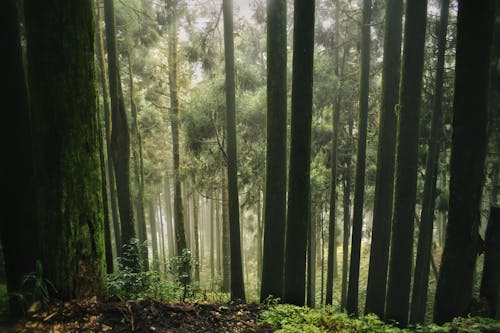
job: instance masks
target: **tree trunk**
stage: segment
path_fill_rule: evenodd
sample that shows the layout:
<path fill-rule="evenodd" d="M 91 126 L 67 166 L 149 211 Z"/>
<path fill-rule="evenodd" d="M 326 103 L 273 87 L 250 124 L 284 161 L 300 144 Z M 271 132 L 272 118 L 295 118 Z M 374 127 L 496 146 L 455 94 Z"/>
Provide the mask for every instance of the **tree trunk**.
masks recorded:
<path fill-rule="evenodd" d="M 386 0 L 384 38 L 384 54 L 382 78 L 382 93 L 380 115 L 375 194 L 374 202 L 372 236 L 365 313 L 373 313 L 382 318 L 384 317 L 389 251 L 393 197 L 394 172 L 397 116 L 395 110 L 398 103 L 400 76 L 403 0 Z"/>
<path fill-rule="evenodd" d="M 478 249 L 478 228 L 480 224 L 480 203 L 484 179 L 484 170 L 487 140 L 489 77 L 489 65 L 492 40 L 494 5 L 493 1 L 483 1 L 479 3 L 471 0 L 463 0 L 459 2 L 457 29 L 456 69 L 452 146 L 450 168 L 450 189 L 448 222 L 446 232 L 447 236 L 440 269 L 440 274 L 436 291 L 434 314 L 434 321 L 438 323 L 446 322 L 457 316 L 467 315 L 472 296 L 473 275 Z"/>
<path fill-rule="evenodd" d="M 428 284 L 432 247 L 434 212 L 436 193 L 436 184 L 438 171 L 440 139 L 442 130 L 442 116 L 443 84 L 447 29 L 448 23 L 449 0 L 442 0 L 441 5 L 436 76 L 436 80 L 434 92 L 434 101 L 431 125 L 431 134 L 429 140 L 429 149 L 427 158 L 424 189 L 424 195 L 421 216 L 416 264 L 415 268 L 413 290 L 411 303 L 410 322 L 412 324 L 424 323 L 425 312 L 427 301 Z"/>
<path fill-rule="evenodd" d="M 267 78 L 267 136 L 265 201 L 264 208 L 264 241 L 262 269 L 262 281 L 260 293 L 260 298 L 263 302 L 268 296 L 282 297 L 283 287 L 284 241 L 286 217 L 286 159 L 287 77 L 287 36 L 286 25 L 287 7 L 286 0 L 270 0 L 267 6 Z"/>
<path fill-rule="evenodd" d="M 193 203 L 193 213 L 194 235 L 194 255 L 193 255 L 196 260 L 194 271 L 194 280 L 200 283 L 200 268 L 201 262 L 200 249 L 199 236 L 200 238 L 199 231 L 199 197 L 197 193 L 194 188 L 195 184 L 195 180 L 193 175 L 192 187 L 193 189 L 192 197 Z"/>
<path fill-rule="evenodd" d="M 132 121 L 131 123 L 132 127 L 131 135 L 132 139 L 132 151 L 136 184 L 138 191 L 136 200 L 137 208 L 137 218 L 139 242 L 139 248 L 142 267 L 142 271 L 148 271 L 149 269 L 148 249 L 146 223 L 144 203 L 144 173 L 142 155 L 142 140 L 137 117 L 138 110 L 135 102 L 133 77 L 130 56 L 127 52 L 128 67 L 129 69 L 130 101 Z"/>
<path fill-rule="evenodd" d="M 12 295 L 20 291 L 20 286 L 23 276 L 35 270 L 35 261 L 38 253 L 36 216 L 33 208 L 35 204 L 35 186 L 33 174 L 32 138 L 28 97 L 22 54 L 18 15 L 15 0 L 6 0 L 0 4 L 0 34 L 4 49 L 3 53 L 5 66 L 4 79 L 6 83 L 1 91 L 3 100 L 6 104 L 3 114 L 3 124 L 2 137 L 4 158 L 1 164 L 2 186 L 6 194 L 2 201 L 2 211 L 15 213 L 16 218 L 4 218 L 0 224 L 0 233 L 5 263 L 7 289 Z M 14 297 L 9 298 L 11 315 L 16 316 L 24 314 L 22 306 Z"/>
<path fill-rule="evenodd" d="M 386 310 L 385 319 L 397 321 L 399 326 L 406 326 L 408 322 L 408 316 L 412 266 L 413 260 L 413 244 L 416 194 L 418 137 L 421 94 L 427 9 L 427 0 L 408 0 L 406 4 L 404 47 L 403 53 L 397 147 L 394 206 L 392 222 L 391 254 L 390 259 Z"/>
<path fill-rule="evenodd" d="M 285 256 L 284 279 L 284 290 L 283 297 L 285 302 L 301 306 L 304 305 L 305 296 L 306 260 L 307 241 L 306 236 L 309 223 L 308 219 L 310 206 L 310 178 L 312 103 L 314 32 L 315 0 L 307 1 L 295 0 L 294 4 L 293 61 L 292 96 L 291 141 L 288 203 L 286 237 Z"/>
<path fill-rule="evenodd" d="M 65 300 L 95 296 L 106 296 L 105 280 L 104 235 L 102 214 L 101 179 L 99 155 L 99 129 L 95 87 L 93 10 L 91 1 L 54 1 L 50 7 L 44 2 L 32 0 L 24 2 L 27 44 L 27 58 L 29 74 L 37 189 L 37 219 L 44 276 L 52 282 L 57 290 L 59 298 Z"/>
<path fill-rule="evenodd" d="M 221 193 L 222 201 L 222 251 L 223 261 L 222 266 L 223 270 L 222 292 L 230 292 L 230 267 L 231 263 L 230 256 L 231 258 L 230 247 L 229 217 L 228 208 L 228 203 L 227 180 L 227 174 L 223 171 L 223 178 L 222 195 Z"/>
<path fill-rule="evenodd" d="M 119 66 L 117 57 L 115 31 L 114 5 L 112 0 L 104 0 L 106 32 L 106 37 L 108 56 L 108 62 L 110 94 L 112 117 L 111 150 L 115 172 L 118 202 L 121 226 L 122 246 L 128 249 L 122 253 L 122 264 L 133 271 L 139 271 L 139 256 L 134 225 L 134 216 L 132 208 L 132 204 L 130 184 L 130 136 L 121 83 Z"/>
<path fill-rule="evenodd" d="M 241 250 L 239 211 L 237 168 L 236 126 L 235 117 L 235 95 L 234 52 L 233 21 L 233 5 L 232 0 L 223 0 L 224 34 L 225 68 L 226 75 L 225 79 L 226 99 L 226 120 L 227 142 L 227 161 L 229 212 L 229 222 L 231 262 L 231 300 L 245 300 L 245 296 Z"/>
<path fill-rule="evenodd" d="M 480 296 L 486 299 L 488 303 L 490 317 L 494 318 L 497 311 L 497 301 L 500 289 L 500 207 L 492 206 L 490 212 L 490 216 L 485 236 L 484 252 L 485 252 L 483 273 L 482 278 L 480 292 Z"/>
<path fill-rule="evenodd" d="M 160 237 L 162 253 L 162 268 L 165 275 L 167 274 L 167 258 L 168 260 L 165 239 L 165 235 L 163 218 L 162 207 L 161 197 L 160 196 L 158 201 L 159 213 L 159 220 L 158 220 L 160 228 Z M 168 229 L 168 222 L 169 224 L 168 218 L 166 222 L 167 224 L 167 231 Z"/>
<path fill-rule="evenodd" d="M 178 87 L 177 65 L 178 61 L 177 54 L 177 42 L 178 34 L 177 0 L 167 0 L 167 9 L 170 17 L 169 24 L 168 49 L 169 54 L 168 61 L 169 69 L 168 76 L 170 91 L 170 122 L 172 137 L 173 151 L 174 185 L 174 209 L 175 231 L 175 239 L 177 250 L 177 255 L 183 255 L 184 251 L 188 250 L 186 240 L 186 234 L 184 224 L 184 218 L 181 188 L 180 171 L 179 124 L 179 110 Z M 186 276 L 182 280 L 182 284 L 188 284 L 190 280 L 190 267 L 183 265 L 181 275 Z"/>
<path fill-rule="evenodd" d="M 353 226 L 351 246 L 351 254 L 349 279 L 346 303 L 346 313 L 358 315 L 358 307 L 359 275 L 363 216 L 363 206 L 365 182 L 366 146 L 368 110 L 369 86 L 370 56 L 370 46 L 371 42 L 370 35 L 372 5 L 371 0 L 363 0 L 363 8 L 361 32 L 361 76 L 360 78 L 359 109 L 357 152 L 356 172 L 353 211 Z"/>
<path fill-rule="evenodd" d="M 165 218 L 166 228 L 168 247 L 168 256 L 172 257 L 178 255 L 174 233 L 175 235 L 175 222 L 172 216 L 172 208 L 171 191 L 170 184 L 168 176 L 166 176 L 164 182 L 165 182 L 164 186 L 165 200 L 164 198 L 165 210 Z"/>
<path fill-rule="evenodd" d="M 157 272 L 158 272 L 160 271 L 159 262 L 158 240 L 156 214 L 153 201 L 148 202 L 149 213 L 149 217 L 150 227 L 152 246 L 153 266 L 153 270 Z"/>
<path fill-rule="evenodd" d="M 310 223 L 308 231 L 307 270 L 307 306 L 311 308 L 315 308 L 315 296 L 316 286 L 315 282 L 316 278 L 316 259 L 316 226 L 315 219 L 312 220 L 315 221 Z"/>
<path fill-rule="evenodd" d="M 350 231 L 351 223 L 350 209 L 351 187 L 351 168 L 352 162 L 351 158 L 352 150 L 350 142 L 352 137 L 353 127 L 353 121 L 351 117 L 348 124 L 348 132 L 344 140 L 344 145 L 348 148 L 343 152 L 344 156 L 343 187 L 343 260 L 342 279 L 341 300 L 340 307 L 342 311 L 345 309 L 347 296 L 347 291 L 349 262 L 348 261 Z"/>

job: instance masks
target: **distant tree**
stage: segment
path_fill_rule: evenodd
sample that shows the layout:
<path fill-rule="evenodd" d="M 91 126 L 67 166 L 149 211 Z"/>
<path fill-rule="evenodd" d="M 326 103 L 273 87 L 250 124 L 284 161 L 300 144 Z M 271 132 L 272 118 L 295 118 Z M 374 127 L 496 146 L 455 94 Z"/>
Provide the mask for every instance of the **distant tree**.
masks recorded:
<path fill-rule="evenodd" d="M 315 1 L 309 1 L 295 0 L 294 11 L 292 97 L 291 138 L 287 220 L 285 248 L 284 287 L 283 297 L 285 302 L 301 306 L 304 305 L 305 298 L 307 234 L 310 216 L 310 176 L 311 142 L 312 104 L 313 69 L 314 31 Z"/>
<path fill-rule="evenodd" d="M 429 140 L 429 148 L 427 157 L 423 198 L 415 271 L 413 281 L 413 288 L 411 304 L 410 324 L 424 323 L 425 312 L 427 301 L 428 282 L 432 247 L 432 242 L 434 215 L 434 210 L 436 198 L 436 185 L 439 161 L 439 151 L 441 143 L 442 123 L 443 113 L 442 109 L 444 70 L 449 7 L 449 0 L 442 0 L 441 5 L 440 18 L 438 34 L 438 48 L 434 94 L 434 101 L 431 124 L 431 132 Z"/>
<path fill-rule="evenodd" d="M 495 8 L 494 1 L 483 1 L 479 3 L 471 0 L 460 0 L 458 8 L 454 106 L 450 177 L 449 215 L 446 232 L 446 239 L 437 286 L 434 313 L 434 321 L 439 324 L 448 321 L 455 317 L 467 315 L 472 297 L 473 278 L 478 250 L 478 230 L 480 223 L 480 203 L 482 194 L 487 140 L 490 62 Z"/>
<path fill-rule="evenodd" d="M 127 267 L 135 271 L 139 270 L 139 256 L 134 225 L 134 217 L 132 203 L 130 181 L 130 135 L 128 122 L 125 107 L 116 48 L 116 35 L 114 11 L 114 5 L 113 0 L 104 0 L 104 6 L 106 29 L 106 38 L 110 96 L 111 104 L 112 131 L 111 134 L 111 151 L 116 180 L 118 203 L 120 215 L 121 233 L 122 238 L 121 242 L 126 251 L 122 253 L 123 264 Z"/>
<path fill-rule="evenodd" d="M 4 77 L 7 83 L 1 91 L 3 100 L 7 103 L 5 109 L 3 121 L 2 140 L 5 144 L 3 148 L 6 157 L 1 164 L 2 186 L 8 194 L 2 201 L 2 208 L 4 212 L 15 212 L 15 218 L 4 218 L 0 224 L 0 232 L 5 263 L 7 289 L 9 293 L 19 292 L 22 276 L 35 270 L 35 262 L 38 252 L 35 214 L 33 209 L 35 202 L 35 187 L 33 173 L 32 138 L 28 97 L 22 55 L 18 13 L 15 0 L 2 1 L 0 8 L 0 35 L 5 48 L 3 55 L 6 70 Z M 12 315 L 22 315 L 22 308 L 11 297 L 10 309 Z"/>
<path fill-rule="evenodd" d="M 340 28 L 340 6 L 338 0 L 335 3 L 335 14 L 336 18 L 334 40 L 338 44 L 334 46 L 335 75 L 339 81 L 334 101 L 333 108 L 332 125 L 333 129 L 331 147 L 331 167 L 330 194 L 329 232 L 328 253 L 327 276 L 325 302 L 327 304 L 332 304 L 333 298 L 333 289 L 335 272 L 334 272 L 336 261 L 336 237 L 335 233 L 336 227 L 337 181 L 338 175 L 338 154 L 337 149 L 339 137 L 340 125 L 341 91 L 340 92 L 341 80 L 341 71 L 343 72 L 343 67 L 341 70 L 340 58 L 339 54 L 340 50 L 339 34 Z"/>
<path fill-rule="evenodd" d="M 101 186 L 101 177 L 99 155 L 99 139 L 98 113 L 96 101 L 94 57 L 94 27 L 92 2 L 80 0 L 74 1 L 54 1 L 50 7 L 44 2 L 30 0 L 24 1 L 27 45 L 27 57 L 31 103 L 36 172 L 37 198 L 36 210 L 40 240 L 40 255 L 45 276 L 56 286 L 58 296 L 62 299 L 84 298 L 94 295 L 102 296 L 106 295 Z"/>
<path fill-rule="evenodd" d="M 227 168 L 228 190 L 230 247 L 231 273 L 230 277 L 231 281 L 231 299 L 236 300 L 245 300 L 245 292 L 243 278 L 243 271 L 241 253 L 239 210 L 237 163 L 236 130 L 235 109 L 235 81 L 234 58 L 233 14 L 233 5 L 232 0 L 223 0 L 224 36 L 225 66 L 226 112 L 227 154 Z"/>
<path fill-rule="evenodd" d="M 267 145 L 266 168 L 266 183 L 264 213 L 264 240 L 262 282 L 260 298 L 263 302 L 268 296 L 282 297 L 283 287 L 283 267 L 286 215 L 286 140 L 287 96 L 287 61 L 286 0 L 272 0 L 267 3 L 267 94 Z"/>
<path fill-rule="evenodd" d="M 414 223 L 416 198 L 419 119 L 422 88 L 422 82 L 427 12 L 427 0 L 407 0 L 405 11 L 405 27 L 403 55 L 401 74 L 401 84 L 398 115 L 398 133 L 397 138 L 394 205 L 392 220 L 392 228 L 391 247 L 385 318 L 389 320 L 395 320 L 402 326 L 406 326 L 408 322 L 409 303 L 413 254 Z"/>
<path fill-rule="evenodd" d="M 381 101 L 379 123 L 379 132 L 374 206 L 372 234 L 365 313 L 374 313 L 380 317 L 384 316 L 391 227 L 391 220 L 393 197 L 394 171 L 397 122 L 396 107 L 398 103 L 399 92 L 401 53 L 403 0 L 387 0 L 385 8 L 384 49 Z"/>
<path fill-rule="evenodd" d="M 186 234 L 185 230 L 181 182 L 180 175 L 180 159 L 179 136 L 179 108 L 178 85 L 178 74 L 177 70 L 178 66 L 177 48 L 178 32 L 178 0 L 166 0 L 167 9 L 168 39 L 168 75 L 170 102 L 170 124 L 172 139 L 173 169 L 174 175 L 174 208 L 175 240 L 178 255 L 182 255 L 183 250 L 187 250 Z M 190 277 L 190 267 L 183 267 L 184 283 L 189 283 Z"/>
<path fill-rule="evenodd" d="M 346 304 L 346 311 L 350 314 L 358 315 L 359 270 L 360 266 L 361 238 L 363 219 L 363 207 L 365 184 L 366 145 L 368 113 L 369 109 L 368 103 L 369 95 L 370 49 L 371 39 L 370 35 L 372 4 L 372 0 L 363 0 L 362 18 L 361 27 L 361 68 L 360 81 L 359 104 L 359 110 L 356 169 L 354 198 L 353 209 L 353 218 L 351 252 L 350 268 Z"/>
<path fill-rule="evenodd" d="M 159 247 L 158 242 L 157 221 L 156 214 L 153 199 L 148 204 L 149 216 L 148 216 L 150 224 L 150 230 L 152 246 L 153 268 L 154 271 L 160 271 L 159 260 Z"/>

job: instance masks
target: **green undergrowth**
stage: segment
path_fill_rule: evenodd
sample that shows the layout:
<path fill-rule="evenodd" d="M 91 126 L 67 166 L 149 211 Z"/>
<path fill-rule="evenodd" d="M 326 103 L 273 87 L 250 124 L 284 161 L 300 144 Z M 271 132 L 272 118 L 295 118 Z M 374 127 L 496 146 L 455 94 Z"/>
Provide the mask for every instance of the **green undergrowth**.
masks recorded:
<path fill-rule="evenodd" d="M 455 319 L 452 323 L 448 323 L 441 326 L 434 324 L 412 328 L 401 329 L 397 327 L 383 322 L 377 316 L 372 314 L 355 318 L 351 318 L 347 314 L 336 311 L 332 306 L 319 309 L 314 309 L 283 304 L 272 306 L 261 314 L 261 319 L 262 323 L 271 325 L 278 328 L 277 332 L 304 333 L 302 332 L 313 333 L 333 332 L 346 333 L 408 333 L 412 332 L 423 333 L 483 333 L 489 330 L 496 329 L 500 330 L 500 323 L 491 319 L 478 317 L 462 318 Z"/>

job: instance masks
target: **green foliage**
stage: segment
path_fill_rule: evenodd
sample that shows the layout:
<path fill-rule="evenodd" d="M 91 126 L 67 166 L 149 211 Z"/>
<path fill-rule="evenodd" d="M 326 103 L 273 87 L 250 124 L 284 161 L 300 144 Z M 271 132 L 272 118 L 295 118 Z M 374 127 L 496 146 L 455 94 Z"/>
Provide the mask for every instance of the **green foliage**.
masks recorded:
<path fill-rule="evenodd" d="M 193 296 L 195 287 L 190 281 L 190 274 L 191 268 L 198 264 L 195 258 L 191 254 L 190 250 L 185 248 L 182 251 L 181 255 L 173 257 L 169 259 L 168 268 L 168 272 L 172 275 L 174 279 L 174 283 L 179 287 L 181 292 L 179 300 L 184 301 L 188 297 Z"/>
<path fill-rule="evenodd" d="M 389 324 L 384 323 L 375 315 L 371 314 L 357 318 L 351 318 L 347 314 L 335 311 L 333 307 L 329 307 L 318 309 L 313 309 L 284 304 L 280 304 L 271 307 L 261 314 L 261 322 L 274 326 L 278 328 L 277 332 L 331 332 L 354 333 L 407 333 L 411 332 L 430 333 L 443 333 L 447 332 L 466 333 L 480 333 L 485 331 L 485 329 L 493 329 L 500 328 L 500 323 L 488 318 L 475 317 L 467 318 L 456 318 L 453 322 L 445 324 L 441 326 L 434 324 L 409 329 L 401 329 Z"/>
<path fill-rule="evenodd" d="M 20 292 L 13 295 L 12 296 L 19 299 L 21 303 L 27 306 L 28 304 L 39 303 L 43 307 L 47 306 L 51 299 L 51 295 L 58 293 L 51 281 L 44 277 L 42 263 L 37 259 L 35 266 L 35 271 L 27 274 L 22 278 Z"/>

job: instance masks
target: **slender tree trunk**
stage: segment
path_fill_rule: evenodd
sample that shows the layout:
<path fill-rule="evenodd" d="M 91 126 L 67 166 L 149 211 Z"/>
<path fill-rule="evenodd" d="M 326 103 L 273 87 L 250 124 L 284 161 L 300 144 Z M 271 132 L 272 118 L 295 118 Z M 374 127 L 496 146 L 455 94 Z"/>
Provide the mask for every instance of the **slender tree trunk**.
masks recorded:
<path fill-rule="evenodd" d="M 199 231 L 199 197 L 194 188 L 195 184 L 195 180 L 193 175 L 192 187 L 193 187 L 192 201 L 193 199 L 193 214 L 194 236 L 194 257 L 197 261 L 195 265 L 194 272 L 194 280 L 200 283 L 200 268 L 201 262 L 200 249 L 199 236 L 200 238 Z"/>
<path fill-rule="evenodd" d="M 403 0 L 386 0 L 384 40 L 384 54 L 382 78 L 382 96 L 380 114 L 375 195 L 374 203 L 372 235 L 365 313 L 373 313 L 382 318 L 384 317 L 389 251 L 393 197 L 394 174 L 397 116 L 395 110 L 398 103 L 400 76 Z"/>
<path fill-rule="evenodd" d="M 33 174 L 33 163 L 32 138 L 28 97 L 22 54 L 19 24 L 19 17 L 15 0 L 5 0 L 0 5 L 0 35 L 3 42 L 3 63 L 6 69 L 3 78 L 6 83 L 1 91 L 2 100 L 7 103 L 4 110 L 2 122 L 4 126 L 1 132 L 3 145 L 4 158 L 0 166 L 2 178 L 2 188 L 8 193 L 2 201 L 2 211 L 7 212 L 15 212 L 15 218 L 4 218 L 0 224 L 0 233 L 5 263 L 7 290 L 13 295 L 20 291 L 20 285 L 24 275 L 35 270 L 35 261 L 38 255 L 36 215 L 34 210 L 35 202 L 35 184 Z M 23 315 L 23 307 L 13 296 L 9 298 L 11 316 Z"/>
<path fill-rule="evenodd" d="M 137 218 L 139 242 L 139 246 L 142 268 L 143 271 L 149 271 L 149 265 L 147 241 L 147 235 L 144 202 L 144 174 L 142 156 L 142 140 L 137 117 L 138 110 L 135 102 L 133 77 L 130 56 L 127 52 L 128 67 L 129 69 L 130 101 L 132 121 L 131 123 L 132 127 L 131 135 L 132 139 L 132 151 L 136 184 L 138 191 L 136 200 L 137 208 Z"/>
<path fill-rule="evenodd" d="M 165 218 L 166 228 L 168 247 L 168 256 L 172 257 L 178 255 L 174 233 L 175 235 L 175 221 L 173 220 L 172 211 L 171 189 L 169 180 L 168 176 L 164 179 L 165 202 L 164 200 L 165 206 Z"/>
<path fill-rule="evenodd" d="M 215 239 L 215 229 L 216 225 L 214 217 L 214 200 L 210 200 L 210 254 L 210 271 L 211 281 L 213 282 L 215 278 L 215 254 L 216 244 L 217 246 Z M 211 190 L 210 189 L 209 194 L 210 192 L 213 198 L 215 192 Z"/>
<path fill-rule="evenodd" d="M 165 275 L 167 274 L 167 252 L 165 242 L 165 235 L 163 218 L 161 198 L 159 196 L 158 208 L 159 206 L 159 217 L 160 233 L 160 237 L 162 252 L 162 264 L 163 262 L 162 268 Z M 166 222 L 167 224 L 167 231 L 168 229 L 168 218 Z"/>
<path fill-rule="evenodd" d="M 264 228 L 262 218 L 262 202 L 261 195 L 262 191 L 259 187 L 258 193 L 257 206 L 257 234 L 256 232 L 257 240 L 257 279 L 257 284 L 256 288 L 258 291 L 261 284 L 263 269 L 263 234 Z"/>
<path fill-rule="evenodd" d="M 226 95 L 226 124 L 227 138 L 228 188 L 229 210 L 229 222 L 231 262 L 231 299 L 245 300 L 245 292 L 243 278 L 243 272 L 241 250 L 239 211 L 237 168 L 236 128 L 235 117 L 235 95 L 234 52 L 233 21 L 233 5 L 232 0 L 223 0 L 224 34 L 225 68 L 226 75 L 225 79 Z"/>
<path fill-rule="evenodd" d="M 315 221 L 310 223 L 308 233 L 308 242 L 307 265 L 307 306 L 311 308 L 315 308 L 315 296 L 316 286 L 315 282 L 316 278 L 316 259 L 316 226 L 315 219 L 312 220 Z"/>
<path fill-rule="evenodd" d="M 347 295 L 348 272 L 349 266 L 349 249 L 350 227 L 351 216 L 350 215 L 350 203 L 351 181 L 351 175 L 350 171 L 351 167 L 351 160 L 350 153 L 347 153 L 346 156 L 344 176 L 343 187 L 343 255 L 342 281 L 341 298 L 341 310 L 345 310 Z"/>
<path fill-rule="evenodd" d="M 371 0 L 363 0 L 363 8 L 361 32 L 361 72 L 360 83 L 359 106 L 360 107 L 358 125 L 358 132 L 356 172 L 353 212 L 353 228 L 351 246 L 351 254 L 349 280 L 346 303 L 346 313 L 358 315 L 358 301 L 359 279 L 360 260 L 362 229 L 363 221 L 363 207 L 365 180 L 366 148 L 367 125 L 368 111 L 369 85 L 370 55 L 370 45 L 371 41 L 370 37 L 371 17 L 372 5 Z"/>
<path fill-rule="evenodd" d="M 150 227 L 152 246 L 153 266 L 153 270 L 157 272 L 159 272 L 160 269 L 159 264 L 158 237 L 157 230 L 157 224 L 155 210 L 153 201 L 148 202 L 149 213 L 149 217 Z"/>
<path fill-rule="evenodd" d="M 305 283 L 307 239 L 308 220 L 310 205 L 310 168 L 312 105 L 314 33 L 315 0 L 308 1 L 294 0 L 294 26 L 292 96 L 291 142 L 287 220 L 285 256 L 284 281 L 284 290 L 283 297 L 285 302 L 301 306 L 305 300 Z"/>
<path fill-rule="evenodd" d="M 121 228 L 122 246 L 127 246 L 127 252 L 122 254 L 122 263 L 128 268 L 134 271 L 139 271 L 139 256 L 137 244 L 133 241 L 136 237 L 134 226 L 134 215 L 132 209 L 132 204 L 130 184 L 130 134 L 124 102 L 117 56 L 116 46 L 114 8 L 113 0 L 104 0 L 106 31 L 106 37 L 108 56 L 108 64 L 111 108 L 113 129 L 111 135 L 111 150 L 116 180 L 117 193 Z"/>
<path fill-rule="evenodd" d="M 261 302 L 269 296 L 282 297 L 283 287 L 283 267 L 286 214 L 286 153 L 287 83 L 287 36 L 286 25 L 287 7 L 286 0 L 269 0 L 267 7 L 267 78 L 267 140 L 265 200 L 264 209 L 264 244 L 262 264 L 262 282 L 260 294 Z"/>
<path fill-rule="evenodd" d="M 179 124 L 179 110 L 178 87 L 177 64 L 178 60 L 177 55 L 177 41 L 178 35 L 177 27 L 178 23 L 177 10 L 177 0 L 166 0 L 169 17 L 169 25 L 168 48 L 169 53 L 168 62 L 169 67 L 168 76 L 170 91 L 170 124 L 172 136 L 173 148 L 174 184 L 174 209 L 175 231 L 175 238 L 177 250 L 177 255 L 183 255 L 184 250 L 188 250 L 186 240 L 186 233 L 184 223 L 184 217 L 181 188 L 180 171 Z M 190 280 L 190 267 L 183 265 L 181 275 L 185 276 L 182 281 L 183 284 L 188 284 Z"/>
<path fill-rule="evenodd" d="M 231 263 L 230 242 L 229 221 L 228 202 L 227 181 L 227 177 L 224 168 L 223 170 L 223 177 L 222 195 L 221 193 L 222 201 L 222 248 L 223 264 L 222 262 L 223 273 L 222 290 L 225 292 L 230 292 L 230 275 Z"/>
<path fill-rule="evenodd" d="M 54 1 L 50 7 L 44 2 L 33 0 L 24 2 L 27 45 L 27 59 L 29 75 L 37 190 L 37 218 L 41 251 L 40 255 L 45 277 L 53 283 L 61 300 L 93 296 L 105 296 L 105 257 L 100 165 L 99 156 L 99 139 L 98 113 L 96 101 L 94 57 L 94 24 L 92 3 L 88 1 Z"/>
<path fill-rule="evenodd" d="M 442 110 L 443 88 L 444 68 L 449 6 L 449 0 L 442 0 L 441 7 L 439 29 L 438 52 L 434 96 L 434 103 L 431 124 L 431 134 L 429 140 L 429 149 L 427 158 L 424 189 L 424 194 L 419 232 L 418 249 L 415 268 L 413 290 L 411 303 L 410 322 L 412 324 L 423 323 L 424 321 L 427 298 L 428 284 L 432 246 L 435 199 L 436 199 L 436 184 L 438 171 L 440 140 L 442 129 Z"/>

